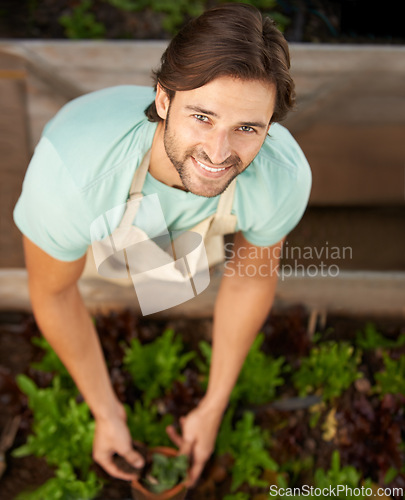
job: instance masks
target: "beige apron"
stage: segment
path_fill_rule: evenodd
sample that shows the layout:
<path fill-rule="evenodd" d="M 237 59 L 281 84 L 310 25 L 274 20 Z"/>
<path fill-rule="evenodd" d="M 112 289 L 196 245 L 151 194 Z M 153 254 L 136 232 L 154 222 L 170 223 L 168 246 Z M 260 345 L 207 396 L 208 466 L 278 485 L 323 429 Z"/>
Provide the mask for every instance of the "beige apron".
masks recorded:
<path fill-rule="evenodd" d="M 138 275 L 152 270 L 144 263 L 150 260 L 154 262 L 159 258 L 159 280 L 180 281 L 187 275 L 197 273 L 197 267 L 211 267 L 223 261 L 225 257 L 223 235 L 235 232 L 237 218 L 231 212 L 236 184 L 236 178 L 232 182 L 220 197 L 216 213 L 202 221 L 187 232 L 187 239 L 182 232 L 175 241 L 176 248 L 181 248 L 183 238 L 185 248 L 192 254 L 196 255 L 194 273 L 188 267 L 177 276 L 173 277 L 173 269 L 171 274 L 167 272 L 169 265 L 176 257 L 175 247 L 173 243 L 163 250 L 144 231 L 133 224 L 141 202 L 146 200 L 141 193 L 149 167 L 150 155 L 150 149 L 146 154 L 140 166 L 135 172 L 123 215 L 117 228 L 109 235 L 100 241 L 95 241 L 92 235 L 92 246 L 88 249 L 85 268 L 81 277 L 88 278 L 103 279 L 122 286 L 134 286 L 133 264 L 135 259 L 139 265 Z M 130 256 L 128 249 L 136 245 L 137 251 L 136 256 Z M 200 242 L 191 237 L 200 235 Z M 174 236 L 172 231 L 169 241 Z M 131 266 L 129 266 L 129 256 L 131 260 Z M 158 195 L 148 195 L 152 197 Z"/>

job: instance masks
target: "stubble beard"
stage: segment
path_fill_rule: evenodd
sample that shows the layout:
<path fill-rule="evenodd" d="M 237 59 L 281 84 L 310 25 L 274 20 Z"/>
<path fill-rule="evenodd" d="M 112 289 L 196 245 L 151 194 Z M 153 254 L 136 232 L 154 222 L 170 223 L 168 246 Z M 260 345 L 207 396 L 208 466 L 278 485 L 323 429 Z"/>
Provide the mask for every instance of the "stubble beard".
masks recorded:
<path fill-rule="evenodd" d="M 237 155 L 230 156 L 220 167 L 230 167 L 224 179 L 207 179 L 207 183 L 200 182 L 198 187 L 194 181 L 193 183 L 191 169 L 193 169 L 191 157 L 207 163 L 212 163 L 208 156 L 204 151 L 200 151 L 195 148 L 191 148 L 187 149 L 182 157 L 175 134 L 170 130 L 169 121 L 170 107 L 166 118 L 164 132 L 164 146 L 166 154 L 178 173 L 185 190 L 199 196 L 203 196 L 209 198 L 217 196 L 223 193 L 236 176 L 246 169 Z M 189 166 L 185 165 L 188 159 Z"/>

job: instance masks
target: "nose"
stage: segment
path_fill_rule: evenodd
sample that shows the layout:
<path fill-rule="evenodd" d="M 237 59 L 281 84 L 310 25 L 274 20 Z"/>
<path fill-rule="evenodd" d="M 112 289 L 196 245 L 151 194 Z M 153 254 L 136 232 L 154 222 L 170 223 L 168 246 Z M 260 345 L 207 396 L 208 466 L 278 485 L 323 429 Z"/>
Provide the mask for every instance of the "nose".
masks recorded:
<path fill-rule="evenodd" d="M 227 131 L 220 131 L 216 130 L 212 131 L 204 146 L 204 149 L 210 160 L 213 165 L 219 165 L 225 162 L 231 155 L 231 146 L 228 135 Z"/>

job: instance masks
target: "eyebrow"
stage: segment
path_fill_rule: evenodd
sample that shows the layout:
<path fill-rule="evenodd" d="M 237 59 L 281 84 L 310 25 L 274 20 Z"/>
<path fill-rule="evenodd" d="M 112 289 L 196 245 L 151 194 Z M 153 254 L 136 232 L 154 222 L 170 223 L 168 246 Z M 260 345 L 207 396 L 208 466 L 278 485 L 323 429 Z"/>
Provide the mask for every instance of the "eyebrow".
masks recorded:
<path fill-rule="evenodd" d="M 199 106 L 195 106 L 187 105 L 185 109 L 199 113 L 216 118 L 220 118 L 218 114 L 212 111 L 207 110 Z M 263 129 L 267 128 L 268 124 L 262 123 L 264 122 L 258 121 L 260 122 L 241 122 L 238 126 L 254 127 Z"/>

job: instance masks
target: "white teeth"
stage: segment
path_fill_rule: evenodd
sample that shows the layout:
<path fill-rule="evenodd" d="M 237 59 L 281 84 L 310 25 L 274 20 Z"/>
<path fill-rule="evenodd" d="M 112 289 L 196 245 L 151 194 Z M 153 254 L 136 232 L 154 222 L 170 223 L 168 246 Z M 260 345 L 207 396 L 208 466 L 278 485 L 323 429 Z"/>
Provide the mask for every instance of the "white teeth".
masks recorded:
<path fill-rule="evenodd" d="M 217 172 L 225 170 L 227 168 L 212 168 L 205 165 L 196 159 L 196 161 L 201 167 L 210 172 Z"/>

